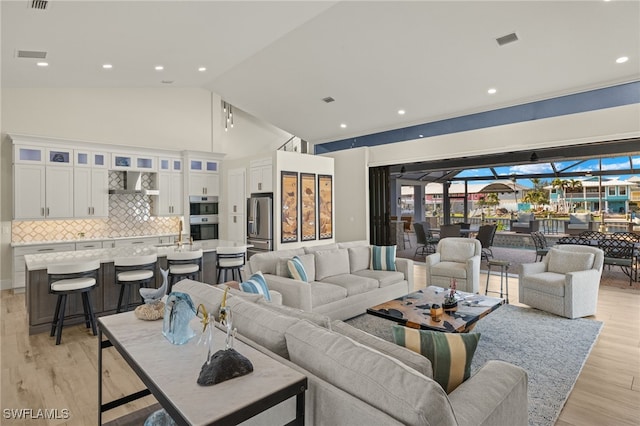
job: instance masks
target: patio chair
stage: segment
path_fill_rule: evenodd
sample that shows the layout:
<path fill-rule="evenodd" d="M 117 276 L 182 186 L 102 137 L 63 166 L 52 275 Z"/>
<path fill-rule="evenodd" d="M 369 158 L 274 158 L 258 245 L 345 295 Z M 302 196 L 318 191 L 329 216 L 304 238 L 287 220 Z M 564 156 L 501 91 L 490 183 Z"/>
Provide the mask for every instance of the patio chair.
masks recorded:
<path fill-rule="evenodd" d="M 569 221 L 565 225 L 565 232 L 570 235 L 576 235 L 586 231 L 590 231 L 592 228 L 592 221 L 590 213 L 571 213 L 569 216 Z"/>
<path fill-rule="evenodd" d="M 488 261 L 493 255 L 492 249 L 491 249 L 497 228 L 497 225 L 493 224 L 487 225 L 481 225 L 479 228 L 475 238 L 481 243 L 482 248 L 481 255 L 481 259 L 483 258 Z"/>
<path fill-rule="evenodd" d="M 547 242 L 545 235 L 541 232 L 532 232 L 531 237 L 534 243 L 536 251 L 536 257 L 535 262 L 542 261 L 542 260 L 546 255 L 550 249 L 550 247 Z"/>
<path fill-rule="evenodd" d="M 417 247 L 415 251 L 414 256 L 415 257 L 419 255 L 425 255 L 430 253 L 434 253 L 436 249 L 436 245 L 440 239 L 434 237 L 430 230 L 425 230 L 425 225 L 421 222 L 414 222 L 413 226 L 416 236 L 417 243 Z"/>
<path fill-rule="evenodd" d="M 478 293 L 479 289 L 480 269 L 481 254 L 482 248 L 480 241 L 476 239 L 460 237 L 450 237 L 446 238 L 441 238 L 436 248 L 436 252 L 427 256 L 425 268 L 427 286 L 433 285 L 448 288 L 451 284 L 452 280 L 456 280 L 458 290 L 471 293 Z"/>
<path fill-rule="evenodd" d="M 636 254 L 636 243 L 614 238 L 607 238 L 600 241 L 599 247 L 604 251 L 604 264 L 611 266 L 619 266 L 625 274 L 629 276 L 629 285 L 632 285 L 633 280 L 637 281 L 638 271 L 637 255 Z"/>
<path fill-rule="evenodd" d="M 536 220 L 534 213 L 518 212 L 517 219 L 510 221 L 510 230 L 517 233 L 528 233 L 535 232 L 539 230 L 539 221 Z"/>
<path fill-rule="evenodd" d="M 522 264 L 519 276 L 519 302 L 550 313 L 572 319 L 596 314 L 600 280 L 604 261 L 604 251 L 598 248 L 580 245 L 563 245 L 551 248 L 541 262 Z"/>

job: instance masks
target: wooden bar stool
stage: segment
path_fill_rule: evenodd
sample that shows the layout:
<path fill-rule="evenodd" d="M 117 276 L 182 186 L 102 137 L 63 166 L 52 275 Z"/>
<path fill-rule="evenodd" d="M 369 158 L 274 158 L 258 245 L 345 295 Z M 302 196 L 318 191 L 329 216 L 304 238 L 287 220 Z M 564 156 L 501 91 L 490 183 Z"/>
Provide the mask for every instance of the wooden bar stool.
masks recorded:
<path fill-rule="evenodd" d="M 129 310 L 132 304 L 131 297 L 132 286 L 137 284 L 138 288 L 146 287 L 154 277 L 157 260 L 157 254 L 153 254 L 115 258 L 114 262 L 116 278 L 116 283 L 121 285 L 118 302 L 117 313 L 121 313 L 122 309 Z"/>
<path fill-rule="evenodd" d="M 238 282 L 242 282 L 242 269 L 245 263 L 246 253 L 246 247 L 218 247 L 216 250 L 217 283 L 220 283 L 221 274 L 224 272 L 224 282 L 227 282 L 227 271 L 231 271 L 232 275 L 232 280 L 237 280 Z"/>
<path fill-rule="evenodd" d="M 50 336 L 56 335 L 56 345 L 60 344 L 66 309 L 68 295 L 76 293 L 81 293 L 85 323 L 87 328 L 92 328 L 93 335 L 97 335 L 96 322 L 93 308 L 89 293 L 97 284 L 98 270 L 100 267 L 100 260 L 94 260 L 71 264 L 58 264 L 50 265 L 47 269 L 49 289 L 49 294 L 55 294 L 58 296 L 53 320 L 51 329 Z"/>
<path fill-rule="evenodd" d="M 167 261 L 169 270 L 168 287 L 167 293 L 171 293 L 173 284 L 179 280 L 187 278 L 195 280 L 200 279 L 202 268 L 202 262 L 203 252 L 201 248 L 197 250 L 189 251 L 176 251 L 167 253 Z"/>

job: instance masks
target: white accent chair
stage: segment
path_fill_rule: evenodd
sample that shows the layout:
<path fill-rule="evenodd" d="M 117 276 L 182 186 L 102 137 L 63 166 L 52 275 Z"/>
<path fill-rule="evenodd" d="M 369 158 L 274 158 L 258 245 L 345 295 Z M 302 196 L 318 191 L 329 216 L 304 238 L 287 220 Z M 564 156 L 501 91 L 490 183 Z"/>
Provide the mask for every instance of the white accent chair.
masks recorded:
<path fill-rule="evenodd" d="M 479 293 L 480 269 L 482 246 L 479 240 L 470 238 L 458 237 L 449 237 L 441 239 L 438 243 L 435 253 L 426 257 L 426 276 L 427 286 L 432 285 L 449 288 L 452 278 L 456 280 L 458 290 L 471 293 Z"/>
<path fill-rule="evenodd" d="M 522 264 L 519 276 L 519 302 L 541 310 L 571 319 L 592 315 L 596 313 L 600 280 L 603 267 L 604 253 L 600 248 L 581 245 L 561 245 L 550 249 L 541 262 Z"/>

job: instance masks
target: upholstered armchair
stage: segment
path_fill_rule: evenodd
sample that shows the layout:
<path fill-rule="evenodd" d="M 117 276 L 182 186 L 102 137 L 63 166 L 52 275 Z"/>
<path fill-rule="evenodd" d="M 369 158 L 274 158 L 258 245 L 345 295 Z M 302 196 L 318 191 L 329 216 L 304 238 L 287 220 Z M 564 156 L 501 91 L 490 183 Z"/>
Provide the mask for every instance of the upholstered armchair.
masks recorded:
<path fill-rule="evenodd" d="M 604 260 L 604 253 L 600 248 L 580 245 L 562 245 L 551 249 L 541 262 L 522 264 L 519 276 L 519 302 L 541 310 L 572 319 L 596 314 L 599 286 Z"/>
<path fill-rule="evenodd" d="M 517 233 L 526 233 L 537 232 L 539 229 L 539 221 L 536 221 L 534 213 L 518 212 L 517 219 L 510 221 L 510 230 Z"/>
<path fill-rule="evenodd" d="M 572 235 L 577 235 L 583 232 L 592 230 L 592 219 L 590 213 L 571 213 L 569 216 L 569 221 L 565 225 L 565 233 Z"/>
<path fill-rule="evenodd" d="M 433 285 L 447 288 L 450 286 L 452 279 L 456 279 L 457 289 L 461 291 L 473 293 L 478 293 L 479 289 L 480 273 L 480 266 L 482 246 L 479 240 L 471 238 L 455 237 L 448 237 L 440 240 L 437 245 L 436 252 L 426 257 L 426 286 Z"/>

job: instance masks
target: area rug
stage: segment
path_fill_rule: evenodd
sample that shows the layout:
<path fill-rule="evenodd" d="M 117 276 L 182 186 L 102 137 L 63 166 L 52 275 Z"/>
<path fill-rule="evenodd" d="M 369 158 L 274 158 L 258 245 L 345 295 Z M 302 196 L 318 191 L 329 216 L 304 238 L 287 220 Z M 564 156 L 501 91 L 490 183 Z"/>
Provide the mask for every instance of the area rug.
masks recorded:
<path fill-rule="evenodd" d="M 550 426 L 555 423 L 601 330 L 602 322 L 588 319 L 580 319 L 570 320 L 534 309 L 508 305 L 504 305 L 478 322 L 473 332 L 482 333 L 472 364 L 472 373 L 476 371 L 490 359 L 502 360 L 524 368 L 528 373 L 528 400 L 529 424 L 533 426 Z M 392 342 L 391 321 L 370 315 L 365 314 L 346 321 L 350 325 Z"/>

